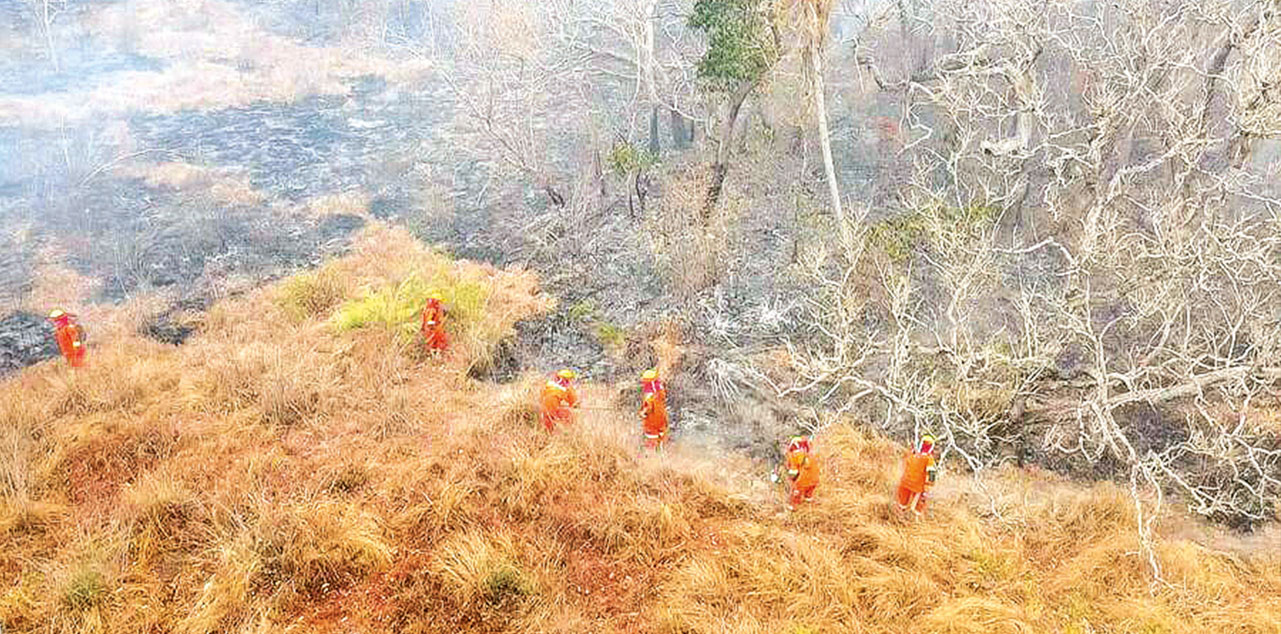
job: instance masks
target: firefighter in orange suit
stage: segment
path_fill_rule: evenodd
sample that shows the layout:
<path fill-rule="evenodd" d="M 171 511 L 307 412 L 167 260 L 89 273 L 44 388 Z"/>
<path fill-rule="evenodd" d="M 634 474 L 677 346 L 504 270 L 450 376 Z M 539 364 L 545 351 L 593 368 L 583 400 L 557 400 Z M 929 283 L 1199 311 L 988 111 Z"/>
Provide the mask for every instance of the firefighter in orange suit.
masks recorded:
<path fill-rule="evenodd" d="M 79 325 L 76 316 L 61 309 L 55 309 L 50 313 L 48 320 L 53 326 L 55 330 L 55 338 L 61 353 L 71 368 L 80 368 L 84 366 L 87 352 L 84 329 Z"/>
<path fill-rule="evenodd" d="M 424 339 L 425 348 L 429 353 L 442 352 L 448 347 L 448 340 L 445 328 L 445 318 L 446 312 L 443 305 L 443 296 L 438 292 L 431 292 L 427 299 L 422 314 L 422 324 L 421 329 Z"/>
<path fill-rule="evenodd" d="M 938 470 L 933 453 L 936 439 L 928 433 L 922 436 L 916 450 L 906 455 L 904 470 L 896 495 L 896 502 L 901 511 L 911 510 L 918 517 L 924 512 L 926 505 L 927 491 L 936 483 Z"/>
<path fill-rule="evenodd" d="M 785 457 L 785 466 L 790 489 L 789 494 L 789 508 L 795 512 L 801 503 L 812 500 L 816 488 L 819 481 L 819 470 L 818 459 L 812 450 L 811 439 L 806 436 L 793 436 L 789 441 Z"/>
<path fill-rule="evenodd" d="M 643 372 L 641 381 L 642 403 L 640 413 L 644 438 L 644 445 L 646 449 L 660 449 L 666 440 L 669 423 L 666 404 L 666 391 L 665 386 L 659 377 L 656 369 L 651 369 Z"/>
<path fill-rule="evenodd" d="M 571 421 L 571 408 L 578 406 L 578 397 L 571 382 L 577 377 L 573 370 L 563 369 L 548 379 L 542 390 L 540 401 L 540 420 L 547 431 L 553 431 L 558 426 L 568 425 Z"/>

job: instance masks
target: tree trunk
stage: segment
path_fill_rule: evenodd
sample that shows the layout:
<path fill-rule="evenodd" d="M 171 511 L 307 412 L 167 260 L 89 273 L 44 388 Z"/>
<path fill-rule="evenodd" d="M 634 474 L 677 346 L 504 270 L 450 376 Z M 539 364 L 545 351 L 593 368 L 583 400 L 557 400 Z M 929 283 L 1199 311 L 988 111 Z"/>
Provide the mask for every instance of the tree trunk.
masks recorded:
<path fill-rule="evenodd" d="M 679 150 L 688 147 L 688 143 L 691 139 L 689 130 L 687 128 L 685 118 L 677 111 L 673 109 L 670 112 L 670 131 L 673 147 Z"/>
<path fill-rule="evenodd" d="M 543 184 L 542 188 L 548 197 L 549 201 L 557 208 L 563 208 L 565 205 L 565 200 L 562 194 L 551 184 Z"/>
<path fill-rule="evenodd" d="M 634 190 L 636 195 L 637 203 L 641 214 L 645 214 L 649 181 L 648 177 L 643 174 L 638 172 L 634 180 Z"/>
<path fill-rule="evenodd" d="M 1013 399 L 1009 410 L 1007 419 L 1010 425 L 1017 433 L 1017 464 L 1021 469 L 1025 464 L 1028 454 L 1028 447 L 1031 434 L 1029 428 L 1024 419 L 1027 405 L 1027 399 L 1025 395 L 1019 394 Z"/>
<path fill-rule="evenodd" d="M 818 41 L 820 34 L 817 15 L 811 5 L 809 10 L 814 23 L 815 30 L 812 36 L 809 54 L 809 64 L 813 77 L 813 88 L 814 102 L 819 128 L 819 141 L 821 146 L 829 193 L 834 214 L 845 248 L 851 248 L 853 243 L 851 229 L 845 215 L 839 192 L 832 154 L 825 102 L 825 87 L 820 62 Z"/>
<path fill-rule="evenodd" d="M 597 187 L 599 196 L 602 201 L 608 196 L 607 186 L 607 180 L 604 174 L 604 168 L 600 150 L 596 148 L 593 152 L 592 178 Z"/>
<path fill-rule="evenodd" d="M 648 150 L 651 155 L 657 157 L 661 150 L 661 145 L 659 137 L 659 110 L 657 105 L 651 106 L 649 142 Z"/>
<path fill-rule="evenodd" d="M 733 137 L 736 123 L 743 104 L 756 85 L 751 82 L 742 82 L 730 95 L 727 111 L 719 132 L 719 144 L 715 161 L 712 171 L 712 177 L 702 218 L 705 226 L 710 219 L 711 212 L 718 203 L 723 190 L 724 181 L 728 171 L 729 160 L 732 154 Z"/>
<path fill-rule="evenodd" d="M 592 172 L 591 176 L 602 201 L 607 197 L 607 180 L 605 176 L 604 163 L 600 149 L 601 145 L 599 131 L 595 120 L 591 118 L 589 128 L 591 138 L 592 156 Z"/>
<path fill-rule="evenodd" d="M 659 114 L 659 103 L 656 70 L 657 63 L 656 56 L 657 42 L 656 38 L 658 14 L 657 9 L 657 0 L 648 3 L 646 10 L 649 19 L 645 23 L 643 49 L 641 57 L 644 61 L 644 72 L 651 110 L 649 130 L 649 145 L 648 150 L 652 156 L 657 156 L 661 149 L 658 120 Z"/>
<path fill-rule="evenodd" d="M 50 6 L 52 0 L 34 0 L 34 2 L 39 2 L 38 6 L 33 6 L 36 19 L 39 23 L 44 36 L 45 41 L 51 64 L 55 71 L 61 70 L 52 33 L 52 25 L 53 17 Z"/>
<path fill-rule="evenodd" d="M 634 172 L 628 176 L 629 181 L 626 187 L 627 191 L 627 202 L 629 219 L 634 220 L 637 218 L 635 209 L 633 193 L 636 189 L 635 184 L 638 174 Z"/>

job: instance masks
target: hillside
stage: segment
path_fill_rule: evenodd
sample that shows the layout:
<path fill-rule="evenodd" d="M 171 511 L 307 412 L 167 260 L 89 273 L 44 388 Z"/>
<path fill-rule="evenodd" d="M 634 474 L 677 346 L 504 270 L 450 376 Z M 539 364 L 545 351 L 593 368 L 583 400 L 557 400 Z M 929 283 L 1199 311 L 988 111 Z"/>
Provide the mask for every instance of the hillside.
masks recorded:
<path fill-rule="evenodd" d="M 518 320 L 552 308 L 532 274 L 449 260 L 429 251 L 402 230 L 375 223 L 356 237 L 352 252 L 321 269 L 216 304 L 185 346 L 169 346 L 134 335 L 143 300 L 95 313 L 91 367 L 76 376 L 56 361 L 29 368 L 0 385 L 0 621 L 8 632 L 991 632 L 1281 632 L 1281 562 L 1275 549 L 1253 553 L 1213 551 L 1171 534 L 1157 546 L 1165 580 L 1154 584 L 1136 550 L 1132 501 L 1111 484 L 1087 488 L 1008 467 L 980 492 L 966 476 L 948 472 L 928 519 L 911 525 L 891 513 L 889 496 L 902 448 L 842 422 L 816 439 L 826 469 L 816 504 L 789 515 L 763 475 L 770 465 L 700 450 L 697 439 L 678 436 L 670 453 L 639 456 L 630 384 L 585 383 L 589 406 L 572 429 L 549 437 L 535 422 L 533 372 L 503 385 L 467 377 Z M 426 284 L 441 286 L 456 307 L 456 347 L 441 360 L 421 359 L 399 334 L 404 305 Z"/>

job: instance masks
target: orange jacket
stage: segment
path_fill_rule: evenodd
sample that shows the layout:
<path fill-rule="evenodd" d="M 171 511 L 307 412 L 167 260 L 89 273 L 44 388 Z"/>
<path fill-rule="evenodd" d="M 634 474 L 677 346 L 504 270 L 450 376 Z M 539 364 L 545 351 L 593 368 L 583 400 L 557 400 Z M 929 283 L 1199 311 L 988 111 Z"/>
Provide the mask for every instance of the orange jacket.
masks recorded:
<path fill-rule="evenodd" d="M 445 317 L 445 312 L 439 300 L 433 299 L 428 299 L 426 304 L 422 313 L 422 332 L 426 335 L 437 330 L 443 330 Z"/>
<path fill-rule="evenodd" d="M 935 460 L 931 454 L 924 454 L 912 452 L 906 456 L 904 471 L 901 481 L 900 486 L 909 490 L 914 493 L 921 493 L 933 485 L 929 480 L 928 472 L 935 467 Z"/>
<path fill-rule="evenodd" d="M 642 402 L 641 415 L 643 419 L 643 432 L 647 435 L 660 435 L 667 431 L 669 422 L 666 406 L 666 395 L 665 386 L 658 380 L 647 381 L 642 384 Z"/>
<path fill-rule="evenodd" d="M 550 429 L 557 423 L 568 423 L 570 419 L 570 408 L 577 406 L 578 400 L 575 390 L 567 383 L 562 383 L 554 378 L 548 380 L 543 386 L 540 399 L 541 407 L 541 419 L 544 426 Z"/>
<path fill-rule="evenodd" d="M 80 367 L 83 363 L 86 351 L 82 329 L 68 319 L 57 322 L 55 333 L 55 338 L 61 353 L 73 367 Z"/>
<path fill-rule="evenodd" d="M 438 299 L 428 299 L 422 313 L 422 323 L 421 330 L 426 348 L 432 351 L 444 351 L 448 345 L 448 338 L 444 326 L 446 312 Z"/>
<path fill-rule="evenodd" d="M 817 485 L 819 480 L 819 466 L 817 457 L 810 452 L 800 451 L 793 451 L 788 453 L 785 462 L 788 473 L 788 477 L 792 479 L 794 487 L 802 490 L 811 489 Z"/>

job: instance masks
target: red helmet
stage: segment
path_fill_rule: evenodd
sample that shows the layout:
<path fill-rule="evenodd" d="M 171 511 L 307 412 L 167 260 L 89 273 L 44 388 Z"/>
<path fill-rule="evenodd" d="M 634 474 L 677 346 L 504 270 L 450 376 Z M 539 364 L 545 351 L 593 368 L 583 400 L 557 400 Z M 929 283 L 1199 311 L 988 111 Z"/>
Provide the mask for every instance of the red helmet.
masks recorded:
<path fill-rule="evenodd" d="M 60 326 L 68 324 L 72 321 L 73 315 L 60 308 L 53 309 L 47 318 L 47 321 L 53 324 Z"/>
<path fill-rule="evenodd" d="M 929 433 L 927 433 L 922 436 L 918 445 L 918 453 L 927 454 L 932 452 L 935 444 L 935 439 L 933 435 Z"/>
<path fill-rule="evenodd" d="M 801 451 L 807 453 L 811 451 L 811 444 L 809 436 L 799 435 L 790 437 L 787 449 L 789 453 L 796 451 Z"/>

